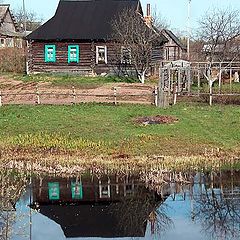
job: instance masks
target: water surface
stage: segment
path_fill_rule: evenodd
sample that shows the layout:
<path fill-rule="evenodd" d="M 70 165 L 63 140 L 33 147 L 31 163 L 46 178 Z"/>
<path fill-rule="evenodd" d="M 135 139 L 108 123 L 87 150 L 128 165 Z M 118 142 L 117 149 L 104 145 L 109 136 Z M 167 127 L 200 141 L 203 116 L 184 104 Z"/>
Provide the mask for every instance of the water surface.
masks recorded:
<path fill-rule="evenodd" d="M 10 175 L 2 179 L 1 189 L 0 232 L 2 239 L 23 240 L 28 239 L 39 240 L 68 239 L 72 240 L 89 239 L 126 239 L 155 239 L 170 240 L 174 239 L 183 240 L 193 239 L 197 240 L 240 239 L 240 172 L 223 172 L 223 173 L 193 174 L 188 184 L 169 182 L 159 185 L 150 184 L 138 176 L 130 176 L 108 175 L 94 176 L 87 174 L 75 177 L 64 177 L 50 176 L 26 178 L 17 178 Z"/>

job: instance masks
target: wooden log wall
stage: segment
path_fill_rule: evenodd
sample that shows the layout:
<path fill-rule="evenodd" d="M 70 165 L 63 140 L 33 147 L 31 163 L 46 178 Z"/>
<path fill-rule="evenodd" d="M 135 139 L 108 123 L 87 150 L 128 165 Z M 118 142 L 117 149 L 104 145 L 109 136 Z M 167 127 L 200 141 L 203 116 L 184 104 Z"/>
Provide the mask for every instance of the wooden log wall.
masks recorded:
<path fill-rule="evenodd" d="M 74 41 L 70 42 L 40 42 L 34 41 L 29 43 L 28 54 L 28 63 L 29 73 L 44 73 L 48 72 L 71 73 L 77 73 L 83 75 L 97 75 L 110 73 L 114 72 L 114 68 L 116 67 L 116 49 L 115 51 L 116 46 L 111 42 L 78 42 Z M 68 63 L 68 45 L 79 45 L 80 52 L 79 63 Z M 45 56 L 44 52 L 46 43 L 47 44 L 56 46 L 56 62 L 45 62 Z M 96 46 L 107 46 L 107 63 L 96 64 Z"/>

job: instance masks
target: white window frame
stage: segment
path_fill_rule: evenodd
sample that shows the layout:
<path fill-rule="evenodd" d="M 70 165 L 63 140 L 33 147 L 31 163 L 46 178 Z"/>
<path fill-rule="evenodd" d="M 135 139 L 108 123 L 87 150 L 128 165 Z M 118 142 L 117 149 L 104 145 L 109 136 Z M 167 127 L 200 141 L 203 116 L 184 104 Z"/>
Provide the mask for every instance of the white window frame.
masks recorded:
<path fill-rule="evenodd" d="M 100 64 L 103 63 L 107 64 L 107 46 L 106 45 L 104 46 L 96 46 L 96 64 Z M 100 48 L 104 48 L 104 62 L 99 62 L 99 49 L 102 49 Z"/>
<path fill-rule="evenodd" d="M 109 198 L 111 197 L 111 190 L 110 185 L 110 181 L 109 179 L 107 184 L 102 184 L 101 180 L 99 180 L 99 195 L 100 199 Z M 106 189 L 107 187 L 107 191 L 102 190 L 105 188 Z"/>
<path fill-rule="evenodd" d="M 10 37 L 11 38 L 6 38 L 5 42 L 5 46 L 8 48 L 13 48 L 14 46 L 14 39 Z"/>

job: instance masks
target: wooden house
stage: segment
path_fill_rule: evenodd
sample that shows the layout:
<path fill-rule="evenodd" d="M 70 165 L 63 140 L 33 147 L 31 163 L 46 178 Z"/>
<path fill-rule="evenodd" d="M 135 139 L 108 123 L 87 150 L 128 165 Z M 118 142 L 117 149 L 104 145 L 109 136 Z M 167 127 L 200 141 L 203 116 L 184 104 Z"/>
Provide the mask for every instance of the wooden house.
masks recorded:
<path fill-rule="evenodd" d="M 58 72 L 63 73 L 77 73 L 83 75 L 103 75 L 116 73 L 117 64 L 116 61 L 116 44 L 114 44 L 112 24 L 113 20 L 125 9 L 132 9 L 143 16 L 142 8 L 139 0 L 89 0 L 85 1 L 81 0 L 60 0 L 55 15 L 48 21 L 36 30 L 27 36 L 29 49 L 28 53 L 28 73 Z M 160 33 L 160 45 L 163 45 L 165 39 Z M 162 55 L 159 49 L 158 57 L 154 58 L 159 61 Z M 124 49 L 124 45 L 118 47 Z"/>
<path fill-rule="evenodd" d="M 11 47 L 11 48 L 15 47 L 22 48 L 23 46 L 23 35 L 20 33 L 17 25 L 13 15 L 12 14 L 10 10 L 10 5 L 8 4 L 0 4 L 0 48 L 4 48 Z"/>
<path fill-rule="evenodd" d="M 162 33 L 168 40 L 164 45 L 164 60 L 167 61 L 174 61 L 182 59 L 185 60 L 187 57 L 187 48 L 172 31 L 165 29 L 164 30 L 163 28 Z"/>

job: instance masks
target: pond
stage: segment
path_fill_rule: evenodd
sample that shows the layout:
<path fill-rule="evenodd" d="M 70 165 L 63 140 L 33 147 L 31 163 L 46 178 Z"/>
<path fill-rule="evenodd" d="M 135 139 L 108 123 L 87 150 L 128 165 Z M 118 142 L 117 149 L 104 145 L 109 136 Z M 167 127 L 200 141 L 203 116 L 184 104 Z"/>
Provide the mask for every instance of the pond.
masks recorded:
<path fill-rule="evenodd" d="M 119 239 L 155 239 L 170 240 L 174 239 L 183 240 L 193 239 L 197 240 L 240 239 L 240 172 L 229 171 L 214 173 L 197 173 L 189 174 L 189 181 L 181 182 L 170 181 L 159 184 L 144 179 L 139 175 L 102 174 L 98 176 L 87 173 L 75 177 L 51 176 L 27 176 L 5 172 L 1 174 L 0 194 L 1 198 L 0 211 L 0 239 L 22 240 L 29 239 L 37 240 L 88 239 Z"/>

